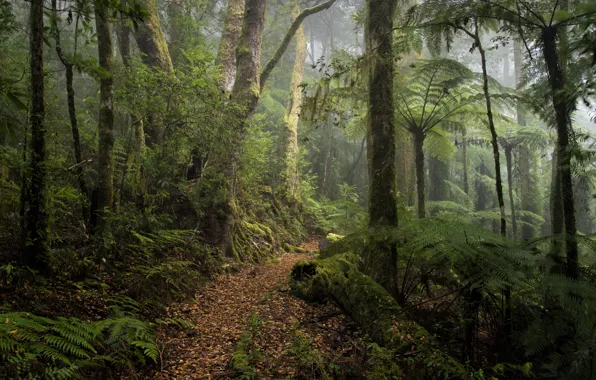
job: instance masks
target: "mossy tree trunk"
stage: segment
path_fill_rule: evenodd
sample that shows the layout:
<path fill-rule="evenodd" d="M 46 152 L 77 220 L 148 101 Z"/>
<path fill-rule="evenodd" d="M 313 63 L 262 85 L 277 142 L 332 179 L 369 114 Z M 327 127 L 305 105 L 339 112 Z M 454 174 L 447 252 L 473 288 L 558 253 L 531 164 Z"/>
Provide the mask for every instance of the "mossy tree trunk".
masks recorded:
<path fill-rule="evenodd" d="M 220 42 L 218 54 L 218 62 L 220 66 L 221 74 L 219 85 L 221 89 L 227 92 L 231 91 L 233 87 L 236 74 L 236 48 L 240 40 L 243 25 L 245 9 L 245 0 L 229 0 L 228 5 L 224 29 Z"/>
<path fill-rule="evenodd" d="M 396 0 L 369 0 L 366 29 L 367 41 L 367 53 L 370 59 L 370 65 L 368 98 L 369 102 L 367 135 L 369 154 L 369 227 L 396 227 L 398 223 L 397 207 L 396 154 L 393 94 L 394 65 L 393 58 L 393 21 L 396 5 Z M 395 245 L 379 242 L 377 249 L 370 253 L 370 266 L 378 281 L 393 296 L 398 296 L 397 273 L 397 250 Z"/>
<path fill-rule="evenodd" d="M 300 108 L 302 100 L 302 89 L 301 85 L 304 77 L 304 72 L 307 50 L 306 41 L 304 33 L 304 29 L 301 25 L 297 30 L 295 34 L 296 48 L 295 59 L 292 74 L 290 93 L 291 93 L 290 103 L 286 117 L 285 146 L 285 168 L 283 178 L 283 191 L 285 199 L 291 204 L 297 204 L 300 200 L 298 157 L 298 125 Z M 301 14 L 298 2 L 293 9 L 292 14 L 293 18 L 297 18 Z"/>
<path fill-rule="evenodd" d="M 95 2 L 95 16 L 98 47 L 99 65 L 105 73 L 100 80 L 100 100 L 98 132 L 99 136 L 98 159 L 98 176 L 97 207 L 96 211 L 98 219 L 98 225 L 101 232 L 105 227 L 105 218 L 113 203 L 113 187 L 114 167 L 113 156 L 114 134 L 114 100 L 112 66 L 112 56 L 113 50 L 109 16 L 108 1 L 100 0 Z"/>
<path fill-rule="evenodd" d="M 260 64 L 262 49 L 262 36 L 264 27 L 266 0 L 247 0 L 246 9 L 242 31 L 236 54 L 237 69 L 231 96 L 233 102 L 236 107 L 237 112 L 234 129 L 233 145 L 231 148 L 232 156 L 225 169 L 227 194 L 224 209 L 225 216 L 223 223 L 223 249 L 225 256 L 234 257 L 233 225 L 235 213 L 235 193 L 237 169 L 240 157 L 240 149 L 244 139 L 246 126 L 256 107 L 260 96 Z"/>
<path fill-rule="evenodd" d="M 147 13 L 143 23 L 141 23 L 134 33 L 135 40 L 142 54 L 141 58 L 146 65 L 160 72 L 167 73 L 172 73 L 174 69 L 165 38 L 160 24 L 157 0 L 142 0 L 141 5 L 146 9 Z M 164 125 L 161 115 L 151 115 L 145 128 L 146 138 L 146 144 L 152 145 L 163 141 Z"/>
<path fill-rule="evenodd" d="M 129 156 L 127 166 L 129 181 L 134 193 L 140 182 L 141 166 L 141 157 L 145 150 L 145 131 L 143 119 L 133 113 L 130 117 L 129 122 L 132 130 Z M 119 22 L 117 31 L 118 45 L 122 61 L 127 70 L 131 70 L 130 53 L 130 28 L 124 20 Z"/>
<path fill-rule="evenodd" d="M 25 202 L 28 206 L 25 215 L 25 226 L 26 231 L 24 245 L 24 263 L 32 268 L 43 269 L 45 260 L 48 222 L 46 210 L 46 172 L 45 163 L 46 157 L 45 95 L 44 74 L 44 59 L 43 55 L 44 43 L 44 0 L 32 0 L 30 8 L 30 45 L 31 95 L 30 121 L 31 125 L 31 156 L 29 165 L 31 176 L 30 183 Z"/>
<path fill-rule="evenodd" d="M 147 66 L 158 69 L 164 72 L 173 72 L 173 66 L 165 39 L 162 30 L 159 18 L 159 12 L 157 0 L 142 0 L 141 5 L 146 9 L 147 13 L 143 23 L 140 23 L 134 34 L 135 39 L 139 48 L 142 53 L 142 60 Z"/>
<path fill-rule="evenodd" d="M 569 144 L 569 137 L 571 132 L 570 121 L 565 93 L 565 82 L 556 44 L 557 30 L 555 26 L 549 26 L 542 29 L 541 38 L 543 54 L 549 75 L 549 80 L 556 124 L 557 138 L 557 170 L 560 180 L 560 192 L 562 196 L 563 215 L 565 236 L 565 245 L 567 262 L 566 275 L 571 278 L 579 278 L 578 246 L 576 238 L 576 227 L 571 159 Z"/>

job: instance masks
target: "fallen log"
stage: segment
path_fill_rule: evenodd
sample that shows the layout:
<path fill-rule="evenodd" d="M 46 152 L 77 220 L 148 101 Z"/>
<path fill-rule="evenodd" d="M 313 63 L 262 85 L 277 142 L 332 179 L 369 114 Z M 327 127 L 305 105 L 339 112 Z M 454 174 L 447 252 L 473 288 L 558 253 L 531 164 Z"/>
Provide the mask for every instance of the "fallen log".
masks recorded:
<path fill-rule="evenodd" d="M 347 253 L 317 260 L 303 261 L 296 264 L 290 275 L 290 286 L 297 295 L 309 301 L 331 299 L 338 303 L 342 308 L 369 336 L 377 344 L 391 356 L 399 368 L 400 374 L 388 374 L 386 378 L 423 379 L 475 379 L 473 369 L 467 368 L 439 349 L 437 343 L 424 328 L 407 319 L 404 311 L 382 286 L 358 269 L 359 256 Z"/>

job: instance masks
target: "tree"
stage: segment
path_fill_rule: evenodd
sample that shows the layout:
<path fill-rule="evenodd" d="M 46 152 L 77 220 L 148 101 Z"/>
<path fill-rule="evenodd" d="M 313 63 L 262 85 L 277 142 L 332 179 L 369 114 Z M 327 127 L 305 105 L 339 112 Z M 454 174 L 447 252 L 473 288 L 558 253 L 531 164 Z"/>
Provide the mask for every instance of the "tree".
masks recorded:
<path fill-rule="evenodd" d="M 366 26 L 367 42 L 367 52 L 370 62 L 368 98 L 369 102 L 367 138 L 369 165 L 369 226 L 374 228 L 383 227 L 396 227 L 398 222 L 397 207 L 397 185 L 396 181 L 395 144 L 396 133 L 394 123 L 393 82 L 394 77 L 393 48 L 393 20 L 396 4 L 396 0 L 369 0 Z M 371 258 L 371 266 L 377 270 L 381 269 L 378 276 L 381 284 L 394 296 L 398 295 L 397 278 L 397 249 L 394 245 L 381 242 Z"/>
<path fill-rule="evenodd" d="M 446 151 L 452 148 L 451 143 L 446 140 L 444 131 L 438 129 L 442 124 L 460 125 L 461 118 L 466 114 L 477 112 L 473 104 L 480 99 L 473 86 L 473 75 L 471 71 L 461 64 L 447 59 L 438 59 L 430 61 L 420 61 L 415 64 L 396 91 L 399 102 L 396 108 L 398 112 L 397 124 L 411 133 L 414 143 L 416 169 L 418 206 L 418 218 L 426 217 L 424 153 L 424 143 L 429 135 L 434 139 L 435 147 L 442 147 L 438 153 L 444 160 Z"/>
<path fill-rule="evenodd" d="M 285 123 L 286 127 L 285 136 L 285 168 L 283 176 L 283 195 L 290 204 L 294 204 L 300 200 L 298 164 L 298 123 L 300 108 L 302 100 L 302 83 L 304 76 L 304 69 L 306 58 L 306 41 L 304 33 L 304 29 L 301 25 L 297 30 L 295 35 L 296 47 L 295 57 L 290 89 L 290 102 L 287 113 Z M 296 4 L 292 12 L 292 16 L 294 19 L 298 17 L 300 12 L 299 4 Z"/>
<path fill-rule="evenodd" d="M 75 163 L 74 168 L 82 196 L 82 213 L 84 223 L 89 223 L 89 211 L 87 203 L 88 193 L 86 182 L 83 174 L 82 159 L 80 136 L 75 104 L 75 93 L 73 83 L 75 61 L 77 53 L 76 50 L 76 44 L 72 56 L 72 62 L 63 52 L 58 24 L 57 1 L 52 0 L 52 16 L 53 20 L 52 27 L 52 32 L 54 36 L 55 44 L 55 49 L 60 61 L 65 68 L 66 78 L 67 102 L 73 140 L 73 145 L 75 156 Z M 77 15 L 77 20 L 75 26 L 75 35 L 78 31 L 79 14 Z"/>
<path fill-rule="evenodd" d="M 98 132 L 99 136 L 98 157 L 98 174 L 97 207 L 94 211 L 97 215 L 100 231 L 104 230 L 107 215 L 113 204 L 113 196 L 114 164 L 113 157 L 114 135 L 114 101 L 112 67 L 112 55 L 113 51 L 108 4 L 106 0 L 97 0 L 95 4 L 95 16 L 98 46 L 99 66 L 103 71 L 100 81 L 100 103 Z"/>
<path fill-rule="evenodd" d="M 31 94 L 32 94 L 30 115 L 31 131 L 31 157 L 29 165 L 31 176 L 26 202 L 29 206 L 26 215 L 26 234 L 24 263 L 30 267 L 39 269 L 44 267 L 44 262 L 47 249 L 46 245 L 48 224 L 46 209 L 46 169 L 45 164 L 46 156 L 45 95 L 44 76 L 44 54 L 43 50 L 44 42 L 44 0 L 32 0 L 30 10 L 30 42 L 31 58 L 30 62 L 31 78 Z"/>
<path fill-rule="evenodd" d="M 236 49 L 241 35 L 245 9 L 245 0 L 229 0 L 224 28 L 220 42 L 218 56 L 218 62 L 221 68 L 221 76 L 219 84 L 222 90 L 229 92 L 232 90 L 236 73 Z"/>

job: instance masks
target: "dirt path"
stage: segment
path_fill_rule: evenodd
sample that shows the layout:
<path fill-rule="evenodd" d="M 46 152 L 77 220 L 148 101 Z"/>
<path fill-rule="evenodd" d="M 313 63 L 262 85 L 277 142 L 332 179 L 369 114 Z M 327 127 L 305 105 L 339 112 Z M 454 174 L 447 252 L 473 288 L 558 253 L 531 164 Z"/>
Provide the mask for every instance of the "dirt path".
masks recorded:
<path fill-rule="evenodd" d="M 337 362 L 339 368 L 349 362 L 350 368 L 363 367 L 365 363 L 355 363 L 362 358 L 359 335 L 355 327 L 339 310 L 334 304 L 310 305 L 291 295 L 287 285 L 288 274 L 295 262 L 307 258 L 307 255 L 285 254 L 276 263 L 248 268 L 234 274 L 224 275 L 202 290 L 197 296 L 198 304 L 187 304 L 170 311 L 171 316 L 187 319 L 196 324 L 193 328 L 169 337 L 168 353 L 161 372 L 155 375 L 155 379 L 214 379 L 233 378 L 235 374 L 229 367 L 232 356 L 243 331 L 249 327 L 249 318 L 258 319 L 258 329 L 255 333 L 251 349 L 256 354 L 251 359 L 255 369 L 257 378 L 274 378 L 293 377 L 299 372 L 313 372 L 307 375 L 317 375 L 316 371 L 321 372 L 318 364 L 304 363 L 303 356 L 311 356 L 311 361 L 324 363 Z M 309 352 L 296 352 L 297 348 Z M 299 343 L 310 342 L 306 346 Z"/>

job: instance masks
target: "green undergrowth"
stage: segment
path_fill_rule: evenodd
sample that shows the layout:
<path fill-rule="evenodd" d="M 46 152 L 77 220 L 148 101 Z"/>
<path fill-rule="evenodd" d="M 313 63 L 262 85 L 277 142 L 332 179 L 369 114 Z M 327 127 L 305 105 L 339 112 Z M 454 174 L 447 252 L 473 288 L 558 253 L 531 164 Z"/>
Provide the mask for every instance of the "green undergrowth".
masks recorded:
<path fill-rule="evenodd" d="M 113 375 L 115 371 L 121 371 L 139 366 L 159 363 L 162 359 L 163 343 L 158 340 L 158 335 L 165 326 L 172 324 L 188 326 L 188 322 L 170 319 L 147 322 L 128 315 L 121 314 L 97 321 L 88 322 L 75 318 L 47 318 L 23 312 L 1 313 L 0 318 L 3 322 L 0 326 L 0 378 L 53 379 L 80 379 L 87 378 L 93 373 L 104 377 Z"/>
<path fill-rule="evenodd" d="M 247 328 L 245 329 L 238 342 L 230 363 L 231 368 L 235 373 L 237 379 L 250 380 L 257 378 L 257 371 L 255 365 L 256 361 L 262 357 L 262 353 L 255 347 L 254 341 L 263 319 L 255 314 L 248 318 L 247 324 Z"/>
<path fill-rule="evenodd" d="M 367 332 L 371 339 L 380 346 L 390 351 L 393 358 L 404 373 L 411 378 L 441 378 L 464 379 L 472 378 L 462 365 L 440 350 L 430 334 L 423 328 L 408 320 L 403 310 L 387 292 L 371 278 L 358 270 L 357 264 L 360 257 L 349 253 L 315 261 L 304 261 L 296 264 L 290 275 L 290 282 L 293 289 L 300 296 L 310 300 L 321 300 L 328 298 L 335 300 L 356 323 Z"/>

